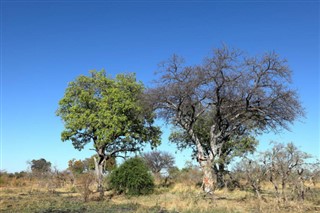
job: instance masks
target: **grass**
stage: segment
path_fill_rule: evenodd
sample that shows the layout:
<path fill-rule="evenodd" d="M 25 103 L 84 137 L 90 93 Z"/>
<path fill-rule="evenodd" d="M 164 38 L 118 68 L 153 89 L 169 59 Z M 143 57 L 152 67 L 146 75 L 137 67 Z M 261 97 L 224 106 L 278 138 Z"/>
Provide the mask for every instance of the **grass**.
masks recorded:
<path fill-rule="evenodd" d="M 320 212 L 320 187 L 316 188 L 308 195 L 308 199 L 303 202 L 295 201 L 289 201 L 279 204 L 270 191 L 263 192 L 265 199 L 261 201 L 255 198 L 254 193 L 247 191 L 237 189 L 231 192 L 225 189 L 216 191 L 214 196 L 205 196 L 199 188 L 191 184 L 186 184 L 178 183 L 169 188 L 160 187 L 156 189 L 154 194 L 146 196 L 135 196 L 129 197 L 121 195 L 116 195 L 109 199 L 107 198 L 112 192 L 106 192 L 106 199 L 102 201 L 97 201 L 98 193 L 91 194 L 88 202 L 83 202 L 82 196 L 69 186 L 65 186 L 61 188 L 49 189 L 45 187 L 38 187 L 35 184 L 19 186 L 2 186 L 0 190 L 0 212 L 26 212 L 49 213 L 57 212 L 61 213 L 68 212 L 74 213 L 95 212 L 108 212 L 112 213 L 121 212 L 132 212 L 171 213 L 182 212 L 187 213 L 191 212 L 216 213 L 235 213 L 250 212 L 254 213 L 263 212 Z"/>

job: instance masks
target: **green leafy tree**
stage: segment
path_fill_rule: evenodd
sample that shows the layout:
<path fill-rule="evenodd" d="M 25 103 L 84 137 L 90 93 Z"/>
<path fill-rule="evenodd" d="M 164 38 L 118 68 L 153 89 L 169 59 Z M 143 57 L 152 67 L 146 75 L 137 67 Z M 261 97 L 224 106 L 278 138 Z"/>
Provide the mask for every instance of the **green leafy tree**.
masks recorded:
<path fill-rule="evenodd" d="M 36 160 L 35 159 L 30 162 L 30 165 L 32 173 L 36 174 L 37 175 L 43 175 L 51 171 L 51 162 L 48 161 L 43 158 Z"/>
<path fill-rule="evenodd" d="M 134 74 L 119 74 L 115 78 L 107 77 L 105 71 L 91 71 L 89 76 L 80 76 L 74 81 L 70 82 L 65 92 L 64 97 L 60 100 L 58 109 L 56 113 L 63 120 L 65 128 L 61 135 L 62 141 L 71 141 L 73 145 L 76 149 L 81 150 L 87 144 L 92 142 L 94 149 L 98 155 L 98 159 L 95 158 L 95 168 L 98 181 L 98 186 L 101 198 L 103 196 L 102 179 L 103 176 L 104 162 L 113 157 L 117 157 L 124 152 L 134 152 L 139 151 L 144 143 L 149 143 L 153 146 L 157 146 L 160 142 L 159 138 L 160 132 L 159 128 L 153 125 L 154 119 L 154 112 L 145 107 L 143 97 L 144 88 L 141 82 L 137 82 Z"/>
<path fill-rule="evenodd" d="M 85 170 L 85 166 L 84 162 L 83 162 L 80 160 L 73 159 L 68 162 L 68 167 L 70 171 L 74 174 L 82 174 Z"/>
<path fill-rule="evenodd" d="M 109 177 L 110 187 L 116 191 L 116 192 L 131 195 L 141 195 L 148 194 L 152 192 L 154 188 L 154 181 L 152 176 L 144 160 L 140 158 L 136 157 L 127 160 L 121 165 L 117 169 L 113 170 Z"/>

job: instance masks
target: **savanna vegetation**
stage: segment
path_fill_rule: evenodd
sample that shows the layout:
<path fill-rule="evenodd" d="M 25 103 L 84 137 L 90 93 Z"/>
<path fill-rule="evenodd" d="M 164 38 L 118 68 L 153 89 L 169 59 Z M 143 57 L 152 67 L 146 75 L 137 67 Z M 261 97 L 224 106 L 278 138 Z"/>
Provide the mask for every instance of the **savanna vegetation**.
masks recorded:
<path fill-rule="evenodd" d="M 202 188 L 202 171 L 200 167 L 188 161 L 181 170 L 173 165 L 159 173 L 153 172 L 143 156 L 130 158 L 103 175 L 104 198 L 100 199 L 99 183 L 93 169 L 86 169 L 85 160 L 71 160 L 77 163 L 75 168 L 70 167 L 64 171 L 58 171 L 53 168 L 42 173 L 32 170 L 26 172 L 8 173 L 1 170 L 1 212 L 316 212 L 320 211 L 320 162 L 307 163 L 308 155 L 302 152 L 291 143 L 287 144 L 273 143 L 272 148 L 255 156 L 246 157 L 232 165 L 224 178 L 224 189 L 216 188 L 213 195 L 204 192 Z"/>
<path fill-rule="evenodd" d="M 1 186 L 1 212 L 250 212 L 320 212 L 320 162 L 291 143 L 271 142 L 268 151 L 256 152 L 257 143 L 256 136 L 265 132 L 287 129 L 298 118 L 304 116 L 304 111 L 295 90 L 291 89 L 291 72 L 286 61 L 274 53 L 268 53 L 261 56 L 249 56 L 238 50 L 223 47 L 214 50 L 201 64 L 192 66 L 184 65 L 184 59 L 175 55 L 160 65 L 159 72 L 160 76 L 151 88 L 145 88 L 141 82 L 137 81 L 134 74 L 120 74 L 113 78 L 104 71 L 91 71 L 89 76 L 80 76 L 70 83 L 58 105 L 56 115 L 60 117 L 64 125 L 61 135 L 62 141 L 70 141 L 75 149 L 81 150 L 88 144 L 96 154 L 83 160 L 70 158 L 67 169 L 62 172 L 53 167 L 51 163 L 44 158 L 28 161 L 30 169 L 12 174 L 1 170 L 0 182 Z M 169 139 L 179 150 L 190 149 L 194 152 L 183 168 L 178 168 L 175 164 L 175 156 L 164 150 L 142 151 L 146 145 L 154 149 L 160 144 L 161 129 L 154 124 L 157 118 L 162 119 L 173 127 Z"/>

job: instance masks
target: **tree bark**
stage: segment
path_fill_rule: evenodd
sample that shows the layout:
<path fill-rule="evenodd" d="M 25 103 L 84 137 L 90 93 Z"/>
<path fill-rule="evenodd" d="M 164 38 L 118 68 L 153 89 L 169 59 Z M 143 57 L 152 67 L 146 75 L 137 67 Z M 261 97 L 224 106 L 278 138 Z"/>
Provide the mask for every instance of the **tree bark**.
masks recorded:
<path fill-rule="evenodd" d="M 102 199 L 103 199 L 104 195 L 103 181 L 103 162 L 104 162 L 103 160 L 98 162 L 98 161 L 94 156 L 95 170 L 95 174 L 97 179 L 98 187 L 97 189 L 100 194 L 99 193 L 99 198 Z"/>
<path fill-rule="evenodd" d="M 203 191 L 209 194 L 213 194 L 214 189 L 213 172 L 212 168 L 212 164 L 208 159 L 207 161 L 203 161 L 200 163 L 202 171 L 203 171 L 203 181 L 202 185 Z"/>
<path fill-rule="evenodd" d="M 199 163 L 203 172 L 203 178 L 202 187 L 205 193 L 212 194 L 213 194 L 214 189 L 213 172 L 212 165 L 213 159 L 214 159 L 212 154 L 208 155 L 210 156 L 205 156 L 203 147 L 202 146 L 199 139 L 194 133 L 192 127 L 189 131 L 189 134 L 194 142 L 195 142 L 197 149 L 197 160 Z"/>

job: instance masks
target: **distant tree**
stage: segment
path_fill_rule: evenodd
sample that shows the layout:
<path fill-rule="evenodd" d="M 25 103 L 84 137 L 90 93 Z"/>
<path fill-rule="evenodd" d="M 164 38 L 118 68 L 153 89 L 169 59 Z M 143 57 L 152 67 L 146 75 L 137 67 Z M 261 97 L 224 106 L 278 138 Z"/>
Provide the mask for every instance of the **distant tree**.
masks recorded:
<path fill-rule="evenodd" d="M 296 91 L 290 88 L 291 78 L 291 72 L 285 60 L 280 58 L 276 53 L 268 53 L 261 56 L 250 57 L 239 51 L 230 49 L 225 46 L 214 50 L 212 55 L 206 58 L 203 64 L 194 66 L 184 66 L 184 60 L 176 55 L 160 65 L 160 76 L 155 87 L 148 90 L 149 102 L 162 118 L 176 126 L 177 132 L 173 132 L 171 139 L 182 147 L 191 147 L 194 151 L 194 156 L 200 165 L 204 175 L 203 178 L 204 192 L 213 193 L 213 171 L 216 175 L 218 187 L 224 187 L 223 175 L 226 164 L 225 158 L 240 147 L 246 148 L 241 145 L 244 141 L 251 150 L 255 142 L 249 139 L 257 133 L 282 129 L 288 129 L 288 125 L 304 114 L 304 111 L 297 96 Z"/>
<path fill-rule="evenodd" d="M 301 176 L 304 171 L 306 163 L 306 159 L 310 158 L 310 155 L 300 150 L 292 143 L 285 144 L 273 142 L 273 146 L 271 150 L 265 152 L 263 161 L 265 165 L 268 170 L 268 176 L 269 180 L 273 185 L 276 192 L 277 197 L 280 198 L 280 188 L 281 190 L 281 195 L 283 200 L 287 200 L 286 193 L 288 183 L 298 184 L 303 183 L 299 188 L 299 196 L 304 199 L 304 186 L 303 180 Z"/>
<path fill-rule="evenodd" d="M 113 78 L 107 77 L 105 71 L 90 71 L 91 76 L 80 76 L 68 85 L 63 98 L 59 101 L 59 107 L 56 113 L 63 120 L 65 128 L 61 135 L 62 141 L 71 141 L 73 145 L 76 149 L 81 150 L 88 143 L 93 142 L 94 149 L 98 155 L 98 159 L 94 158 L 95 162 L 95 168 L 101 198 L 104 192 L 102 182 L 104 162 L 111 158 L 119 156 L 120 153 L 127 152 L 135 152 L 140 150 L 143 144 L 148 143 L 154 146 L 160 143 L 159 137 L 160 133 L 159 128 L 153 125 L 154 119 L 154 114 L 143 102 L 143 94 L 144 88 L 141 82 L 137 82 L 134 74 L 120 74 Z"/>
<path fill-rule="evenodd" d="M 174 159 L 174 155 L 173 157 L 170 153 L 163 151 L 150 151 L 152 152 L 145 153 L 143 154 L 143 158 L 144 158 L 147 164 L 150 169 L 155 175 L 160 176 L 160 174 L 161 170 L 165 169 L 167 170 L 173 167 L 175 162 Z"/>
<path fill-rule="evenodd" d="M 126 161 L 116 169 L 112 171 L 109 177 L 110 187 L 119 193 L 122 193 L 130 195 L 140 195 L 147 194 L 151 193 L 154 189 L 154 184 L 152 175 L 150 173 L 148 168 L 145 163 L 143 159 L 137 157 L 131 158 Z"/>
<path fill-rule="evenodd" d="M 44 160 L 46 159 L 40 158 L 42 159 L 35 160 L 35 159 L 30 162 L 31 169 L 32 173 L 36 174 L 41 175 L 45 174 L 51 171 L 51 162 Z"/>
<path fill-rule="evenodd" d="M 19 171 L 21 172 L 16 172 L 14 173 L 15 177 L 19 179 L 20 178 L 24 178 L 28 176 L 28 173 L 25 171 Z"/>
<path fill-rule="evenodd" d="M 80 160 L 73 159 L 69 161 L 68 164 L 68 169 L 74 174 L 82 174 L 85 170 L 85 166 L 84 162 L 83 162 Z"/>

